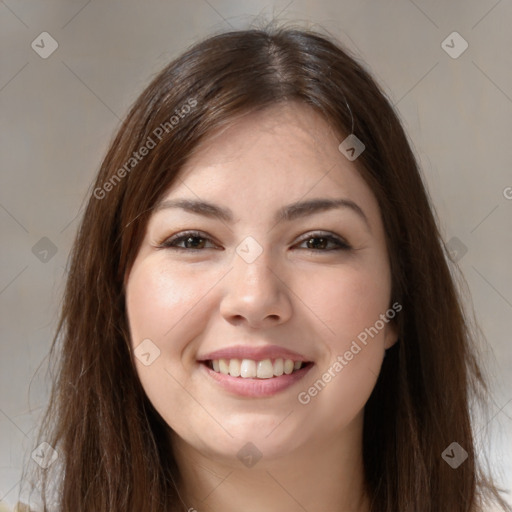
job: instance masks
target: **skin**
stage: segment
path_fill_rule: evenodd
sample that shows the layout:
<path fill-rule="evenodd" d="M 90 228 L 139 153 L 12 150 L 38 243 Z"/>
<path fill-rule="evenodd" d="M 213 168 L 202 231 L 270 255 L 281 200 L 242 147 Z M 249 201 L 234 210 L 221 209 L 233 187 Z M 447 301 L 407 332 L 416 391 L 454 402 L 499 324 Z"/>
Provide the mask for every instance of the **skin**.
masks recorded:
<path fill-rule="evenodd" d="M 138 375 L 150 401 L 169 425 L 169 433 L 182 477 L 181 496 L 186 507 L 200 511 L 293 512 L 308 510 L 369 512 L 369 502 L 364 490 L 362 458 L 363 408 L 374 387 L 386 349 L 397 341 L 395 324 L 389 321 L 306 406 L 296 398 L 327 371 L 364 329 L 370 327 L 390 308 L 391 276 L 381 215 L 375 196 L 349 160 L 338 149 L 341 139 L 314 109 L 292 101 L 244 117 L 202 142 L 168 191 L 164 199 L 200 199 L 231 209 L 234 221 L 228 222 L 173 208 L 155 208 L 132 269 L 126 280 L 127 310 L 134 349 L 148 337 L 161 353 L 148 367 L 135 358 Z M 301 381 L 273 396 L 264 398 L 236 397 L 221 389 L 201 368 L 196 358 L 211 351 L 239 344 L 258 345 L 275 344 L 301 353 L 316 364 Z M 299 200 L 343 197 L 358 204 L 369 224 L 349 208 L 334 209 L 275 224 L 272 217 L 279 208 Z M 202 249 L 195 251 L 158 247 L 163 241 L 186 230 L 200 231 L 202 238 L 193 240 Z M 310 252 L 306 241 L 319 231 L 345 239 L 353 249 L 334 251 L 315 237 Z M 236 248 L 248 235 L 255 239 L 263 251 L 251 264 L 236 254 Z M 252 442 L 263 456 L 253 467 L 246 467 L 236 455 L 247 442 Z"/>

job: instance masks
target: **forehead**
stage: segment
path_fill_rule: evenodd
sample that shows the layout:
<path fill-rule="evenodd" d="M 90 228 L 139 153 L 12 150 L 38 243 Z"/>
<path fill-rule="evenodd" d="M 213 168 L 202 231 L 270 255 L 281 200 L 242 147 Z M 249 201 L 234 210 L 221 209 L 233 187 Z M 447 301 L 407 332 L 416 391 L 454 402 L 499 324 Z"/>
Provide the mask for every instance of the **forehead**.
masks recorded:
<path fill-rule="evenodd" d="M 313 108 L 296 101 L 269 106 L 261 111 L 247 113 L 213 133 L 200 143 L 191 157 L 181 171 L 181 176 L 185 177 L 198 168 L 206 165 L 227 167 L 240 161 L 244 161 L 244 168 L 260 166 L 271 167 L 287 162 L 295 162 L 294 168 L 290 169 L 283 165 L 281 175 L 292 171 L 296 176 L 302 167 L 311 166 L 312 162 L 316 163 L 312 171 L 333 158 L 332 144 L 337 148 L 339 136 L 335 134 L 333 128 Z M 297 165 L 302 158 L 306 158 L 306 166 Z M 334 152 L 337 158 L 340 153 Z"/>
<path fill-rule="evenodd" d="M 354 163 L 345 158 L 338 148 L 342 138 L 316 110 L 298 101 L 273 106 L 261 111 L 246 114 L 203 140 L 180 171 L 176 180 L 164 196 L 163 200 L 178 197 L 194 199 L 206 199 L 228 205 L 234 209 L 262 209 L 271 214 L 285 203 L 312 198 L 346 198 L 363 204 L 370 218 L 379 216 L 376 199 Z"/>

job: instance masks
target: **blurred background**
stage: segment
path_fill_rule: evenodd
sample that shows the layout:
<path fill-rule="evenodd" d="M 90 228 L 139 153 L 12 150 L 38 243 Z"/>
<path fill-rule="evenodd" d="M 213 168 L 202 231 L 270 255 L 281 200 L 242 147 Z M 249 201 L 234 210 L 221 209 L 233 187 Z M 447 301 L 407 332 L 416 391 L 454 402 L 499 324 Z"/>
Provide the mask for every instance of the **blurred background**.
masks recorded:
<path fill-rule="evenodd" d="M 158 71 L 197 40 L 222 31 L 260 26 L 271 19 L 332 34 L 365 62 L 399 112 L 420 163 L 438 215 L 442 234 L 454 259 L 463 272 L 480 325 L 489 343 L 484 349 L 493 395 L 488 417 L 480 419 L 476 429 L 479 446 L 489 454 L 491 466 L 500 486 L 512 491 L 512 273 L 512 141 L 512 3 L 501 0 L 386 0 L 378 1 L 334 0 L 236 0 L 145 1 L 125 0 L 0 0 L 0 86 L 1 124 L 0 225 L 2 240 L 0 262 L 0 501 L 12 507 L 17 500 L 22 463 L 32 463 L 37 422 L 49 396 L 48 352 L 56 326 L 66 271 L 67 258 L 90 186 L 110 141 L 132 102 Z"/>

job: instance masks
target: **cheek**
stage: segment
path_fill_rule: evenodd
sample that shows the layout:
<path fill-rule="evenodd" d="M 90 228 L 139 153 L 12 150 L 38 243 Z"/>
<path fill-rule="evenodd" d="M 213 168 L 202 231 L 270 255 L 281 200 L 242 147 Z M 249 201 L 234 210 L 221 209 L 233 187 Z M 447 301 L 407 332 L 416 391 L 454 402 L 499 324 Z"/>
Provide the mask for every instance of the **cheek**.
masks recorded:
<path fill-rule="evenodd" d="M 201 310 L 201 300 L 208 288 L 200 272 L 189 271 L 181 272 L 175 269 L 171 270 L 168 265 L 158 261 L 148 259 L 134 265 L 127 284 L 127 296 L 126 300 L 132 341 L 135 345 L 142 339 L 149 338 L 153 340 L 160 346 L 168 345 L 171 350 L 181 349 L 179 339 L 186 340 L 185 336 L 180 335 L 180 329 L 192 327 L 188 320 L 191 314 L 197 315 Z M 188 338 L 192 333 L 188 331 Z"/>
<path fill-rule="evenodd" d="M 360 300 L 349 300 L 346 304 L 338 297 L 344 304 L 337 308 L 328 322 L 335 334 L 324 338 L 326 356 L 319 361 L 317 370 L 301 387 L 297 399 L 311 420 L 313 429 L 326 435 L 328 431 L 334 434 L 347 427 L 361 413 L 375 386 L 382 364 L 384 353 L 384 329 L 372 336 L 367 335 L 365 329 L 374 325 L 379 316 L 384 310 L 380 309 L 380 303 L 370 295 L 361 293 Z"/>
<path fill-rule="evenodd" d="M 367 328 L 373 326 L 381 314 L 385 313 L 389 306 L 390 293 L 389 270 L 383 265 L 374 265 L 364 268 L 360 266 L 346 267 L 339 272 L 325 271 L 323 276 L 319 274 L 312 280 L 306 275 L 303 279 L 298 281 L 298 295 L 319 320 L 320 332 L 325 333 L 325 341 L 334 350 L 341 350 Z"/>
<path fill-rule="evenodd" d="M 300 403 L 313 410 L 320 423 L 330 418 L 330 427 L 335 431 L 347 425 L 362 410 L 374 387 L 381 367 L 384 353 L 384 337 L 389 324 L 381 321 L 381 315 L 385 315 L 389 308 L 390 276 L 388 268 L 380 260 L 362 268 L 346 268 L 336 276 L 336 282 L 323 280 L 321 289 L 317 289 L 310 296 L 311 309 L 319 313 L 326 334 L 323 339 L 327 350 L 326 357 L 321 360 L 317 371 L 302 390 L 303 394 L 299 398 Z"/>
<path fill-rule="evenodd" d="M 202 299 L 209 287 L 205 285 L 205 275 L 193 270 L 180 271 L 172 268 L 163 259 L 149 257 L 135 262 L 126 284 L 126 303 L 132 346 L 135 350 L 135 363 L 138 375 L 148 398 L 159 413 L 174 427 L 175 416 L 168 412 L 191 406 L 189 394 L 183 392 L 183 384 L 188 380 L 187 370 L 183 367 L 182 360 L 189 341 L 200 334 L 198 315 L 205 314 Z M 154 343 L 160 352 L 148 366 L 137 358 L 137 346 L 146 338 Z M 156 349 L 149 345 L 153 355 Z"/>

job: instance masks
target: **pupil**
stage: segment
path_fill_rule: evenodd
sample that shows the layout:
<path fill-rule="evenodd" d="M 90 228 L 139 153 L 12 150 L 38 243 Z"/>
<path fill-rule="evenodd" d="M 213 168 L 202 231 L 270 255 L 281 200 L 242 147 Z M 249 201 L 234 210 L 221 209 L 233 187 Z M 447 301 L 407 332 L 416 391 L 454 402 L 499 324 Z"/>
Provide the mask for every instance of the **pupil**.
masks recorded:
<path fill-rule="evenodd" d="M 325 248 L 325 244 L 326 240 L 324 238 L 316 237 L 315 237 L 308 240 L 308 248 Z M 320 241 L 320 243 L 314 243 L 316 242 L 311 243 L 312 241 L 316 241 L 314 240 Z"/>
<path fill-rule="evenodd" d="M 192 237 L 188 237 L 186 241 L 186 244 L 189 249 L 191 245 L 193 249 L 194 248 L 196 248 L 202 244 L 200 243 L 193 243 L 194 240 L 198 241 L 199 240 L 203 240 L 199 237 L 195 237 L 191 236 Z"/>

